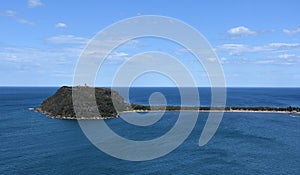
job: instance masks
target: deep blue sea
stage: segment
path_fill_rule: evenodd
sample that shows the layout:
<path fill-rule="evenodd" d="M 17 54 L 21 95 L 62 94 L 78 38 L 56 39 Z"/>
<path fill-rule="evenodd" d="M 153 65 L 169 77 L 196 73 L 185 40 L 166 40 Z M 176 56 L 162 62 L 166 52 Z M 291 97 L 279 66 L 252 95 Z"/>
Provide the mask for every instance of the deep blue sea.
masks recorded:
<path fill-rule="evenodd" d="M 98 149 L 85 137 L 76 121 L 55 119 L 49 118 L 42 114 L 27 109 L 39 106 L 45 98 L 55 93 L 58 88 L 6 87 L 0 87 L 0 171 L 0 175 L 28 174 L 32 175 L 39 174 L 47 175 L 52 174 L 99 174 L 116 175 L 157 174 L 199 175 L 218 174 L 232 175 L 251 174 L 300 174 L 300 116 L 293 114 L 267 113 L 225 113 L 224 117 L 216 134 L 208 144 L 202 147 L 198 147 L 198 140 L 209 113 L 200 113 L 195 127 L 190 135 L 181 146 L 165 156 L 149 161 L 136 162 L 121 160 L 108 155 Z M 228 88 L 227 106 L 275 106 L 280 107 L 295 106 L 300 107 L 300 88 Z M 178 117 L 178 112 L 166 112 L 162 119 L 152 126 L 132 129 L 120 118 L 113 119 L 105 121 L 118 133 L 129 138 L 153 138 L 158 137 L 168 131 L 174 124 Z M 130 99 L 125 99 L 133 103 L 147 104 L 150 94 L 157 91 L 164 94 L 169 105 L 180 105 L 179 94 L 177 88 L 131 88 L 130 93 Z M 210 88 L 199 88 L 201 105 L 206 106 L 210 105 Z"/>

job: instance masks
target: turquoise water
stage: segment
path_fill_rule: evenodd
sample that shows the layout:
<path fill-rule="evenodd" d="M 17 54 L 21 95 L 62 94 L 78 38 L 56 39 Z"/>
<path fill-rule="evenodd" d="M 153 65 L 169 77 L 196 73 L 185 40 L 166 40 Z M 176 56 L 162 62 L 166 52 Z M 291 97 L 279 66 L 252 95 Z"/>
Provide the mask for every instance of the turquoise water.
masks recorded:
<path fill-rule="evenodd" d="M 76 121 L 52 119 L 38 113 L 28 110 L 28 108 L 38 106 L 47 97 L 55 92 L 58 88 L 0 88 L 0 148 L 1 152 L 0 161 L 0 174 L 121 174 L 226 174 L 300 174 L 300 116 L 287 114 L 247 113 L 226 113 L 216 134 L 208 144 L 202 147 L 198 147 L 198 141 L 207 117 L 207 113 L 200 113 L 196 126 L 191 134 L 182 145 L 166 156 L 149 161 L 139 162 L 133 162 L 116 159 L 104 153 L 91 144 L 82 132 Z M 229 88 L 227 104 L 231 106 L 296 106 L 300 106 L 300 89 L 260 88 Z M 138 140 L 158 137 L 168 131 L 174 124 L 178 116 L 177 112 L 169 112 L 157 123 L 148 127 L 138 127 L 129 125 L 120 119 L 106 120 L 110 127 L 117 133 L 125 137 Z M 130 101 L 143 104 L 147 104 L 148 95 L 155 91 L 164 91 L 169 104 L 179 104 L 177 90 L 168 88 L 137 88 L 131 90 L 132 95 Z M 202 96 L 201 105 L 209 105 L 209 89 L 203 88 L 199 90 Z"/>

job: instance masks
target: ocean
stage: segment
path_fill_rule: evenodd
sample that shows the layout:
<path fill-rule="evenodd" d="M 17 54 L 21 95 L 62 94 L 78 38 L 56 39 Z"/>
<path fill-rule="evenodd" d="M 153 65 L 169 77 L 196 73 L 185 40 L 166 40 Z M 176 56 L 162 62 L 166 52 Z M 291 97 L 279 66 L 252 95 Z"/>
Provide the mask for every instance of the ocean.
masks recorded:
<path fill-rule="evenodd" d="M 226 113 L 215 135 L 209 143 L 202 147 L 198 146 L 199 138 L 209 113 L 200 113 L 195 127 L 192 132 L 182 145 L 167 155 L 153 160 L 137 162 L 122 160 L 112 157 L 96 148 L 85 136 L 78 125 L 77 121 L 54 119 L 27 109 L 39 106 L 43 100 L 54 93 L 59 88 L 55 87 L 0 87 L 0 94 L 0 171 L 0 175 L 23 174 L 41 174 L 45 175 L 56 174 L 110 174 L 129 174 L 133 175 L 140 174 L 186 174 L 191 175 L 226 174 L 230 175 L 251 174 L 300 174 L 300 115 L 294 114 L 270 113 Z M 260 106 L 283 107 L 293 106 L 300 107 L 300 88 L 228 88 L 227 106 Z M 174 124 L 178 118 L 178 112 L 166 112 L 160 121 L 150 126 L 144 127 L 132 127 L 120 118 L 106 120 L 107 124 L 117 133 L 126 138 L 139 140 L 156 138 L 168 131 Z M 164 94 L 169 105 L 180 105 L 178 88 L 131 88 L 128 101 L 140 104 L 148 104 L 148 99 L 152 92 L 160 92 Z M 199 88 L 200 98 L 200 104 L 207 107 L 210 103 L 210 88 Z"/>

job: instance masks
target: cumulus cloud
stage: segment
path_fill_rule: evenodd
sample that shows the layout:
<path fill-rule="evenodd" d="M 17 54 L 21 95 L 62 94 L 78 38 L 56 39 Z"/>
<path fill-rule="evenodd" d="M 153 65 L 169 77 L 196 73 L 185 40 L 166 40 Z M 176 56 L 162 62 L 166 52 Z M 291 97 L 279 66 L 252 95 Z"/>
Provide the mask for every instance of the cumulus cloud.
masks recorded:
<path fill-rule="evenodd" d="M 300 28 L 297 28 L 293 29 L 283 29 L 283 32 L 286 34 L 291 35 L 295 34 L 300 33 Z"/>
<path fill-rule="evenodd" d="M 53 36 L 48 38 L 47 41 L 55 44 L 85 44 L 87 43 L 89 39 L 84 37 L 82 37 L 71 35 L 59 35 L 57 36 Z"/>
<path fill-rule="evenodd" d="M 30 8 L 37 7 L 43 5 L 43 3 L 39 0 L 28 0 L 28 7 L 32 7 Z"/>
<path fill-rule="evenodd" d="M 67 28 L 68 26 L 64 23 L 58 22 L 60 23 L 56 23 L 55 26 L 57 28 Z"/>
<path fill-rule="evenodd" d="M 237 26 L 239 27 L 232 28 L 227 31 L 227 33 L 233 36 L 240 36 L 238 37 L 245 36 L 256 35 L 257 33 L 255 31 L 251 30 L 248 28 L 244 26 Z"/>

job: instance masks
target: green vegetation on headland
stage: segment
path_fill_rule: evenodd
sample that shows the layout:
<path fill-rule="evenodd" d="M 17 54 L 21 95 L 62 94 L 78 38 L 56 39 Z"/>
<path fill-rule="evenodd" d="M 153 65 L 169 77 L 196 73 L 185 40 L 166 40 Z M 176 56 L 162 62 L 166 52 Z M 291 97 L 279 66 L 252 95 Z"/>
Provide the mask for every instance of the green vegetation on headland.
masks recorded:
<path fill-rule="evenodd" d="M 159 110 L 174 111 L 185 110 L 190 111 L 194 110 L 205 111 L 222 111 L 226 112 L 235 111 L 255 111 L 259 112 L 260 111 L 265 112 L 269 111 L 270 112 L 292 112 L 290 113 L 296 112 L 294 113 L 300 112 L 300 108 L 298 107 L 290 107 L 292 106 L 286 107 L 224 107 L 226 108 L 220 107 L 204 107 L 184 106 L 165 106 L 167 107 L 159 106 L 152 106 L 152 110 L 150 106 L 146 106 L 134 104 L 133 103 L 132 108 L 135 110 L 146 110 L 144 111 L 153 110 Z"/>
<path fill-rule="evenodd" d="M 114 118 L 118 116 L 118 112 L 116 111 L 115 106 L 119 107 L 118 111 L 123 111 L 129 106 L 124 101 L 123 97 L 120 96 L 117 91 L 112 90 L 107 88 L 92 88 L 84 86 L 72 87 L 64 86 L 57 90 L 57 91 L 54 95 L 49 97 L 44 101 L 42 102 L 41 106 L 34 109 L 37 111 L 45 114 L 51 117 L 57 118 L 68 119 L 99 119 Z M 90 103 L 94 101 L 91 96 L 94 92 L 96 101 L 99 113 L 95 113 L 93 107 L 94 105 Z M 77 104 L 73 103 L 72 95 L 73 91 L 78 94 L 79 98 L 76 100 L 81 102 Z M 75 105 L 78 112 L 82 118 L 76 118 L 74 108 Z M 111 96 L 113 95 L 115 104 L 114 106 Z"/>
<path fill-rule="evenodd" d="M 118 117 L 120 112 L 139 112 L 172 111 L 188 111 L 211 112 L 273 112 L 296 113 L 300 113 L 300 107 L 292 107 L 290 106 L 285 108 L 281 107 L 227 107 L 223 108 L 219 107 L 211 107 L 179 106 L 148 106 L 136 104 L 131 104 L 125 103 L 123 97 L 116 91 L 112 90 L 108 88 L 93 88 L 84 86 L 70 87 L 64 86 L 57 90 L 57 92 L 53 96 L 49 97 L 42 103 L 40 107 L 35 108 L 36 111 L 43 113 L 49 116 L 54 118 L 69 119 L 103 119 L 114 118 Z M 81 102 L 74 105 L 72 97 L 72 90 L 76 93 L 79 99 L 76 100 Z M 96 102 L 99 113 L 93 108 L 93 99 L 96 99 Z M 74 106 L 76 106 L 76 114 L 81 117 L 76 117 L 74 109 Z M 91 98 L 93 93 L 95 94 L 95 98 Z"/>

